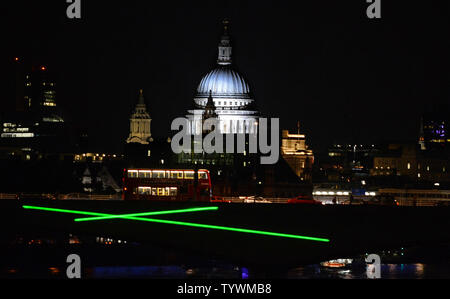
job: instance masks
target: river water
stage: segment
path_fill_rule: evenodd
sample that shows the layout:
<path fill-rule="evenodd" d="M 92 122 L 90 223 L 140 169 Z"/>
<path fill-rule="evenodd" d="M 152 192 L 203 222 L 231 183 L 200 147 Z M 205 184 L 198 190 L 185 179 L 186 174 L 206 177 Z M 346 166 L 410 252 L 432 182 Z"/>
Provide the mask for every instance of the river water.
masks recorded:
<path fill-rule="evenodd" d="M 62 240 L 54 239 L 31 239 L 24 237 L 17 238 L 3 248 L 5 259 L 0 260 L 0 278 L 66 278 L 66 269 L 68 265 L 66 259 L 68 253 L 82 252 L 82 277 L 95 279 L 114 278 L 147 278 L 162 279 L 166 278 L 185 279 L 314 279 L 368 279 L 367 266 L 364 260 L 364 254 L 353 258 L 353 262 L 341 268 L 324 267 L 319 264 L 300 266 L 293 265 L 290 269 L 279 269 L 253 268 L 246 265 L 239 265 L 202 256 L 192 256 L 151 247 L 147 247 L 137 243 L 130 244 L 125 241 L 97 237 L 93 243 L 83 245 L 83 251 L 79 251 L 80 241 L 76 236 L 70 236 L 66 245 L 62 247 L 55 245 Z M 380 279 L 450 279 L 450 247 L 447 243 L 438 250 L 410 250 L 405 248 L 380 252 L 381 259 L 380 272 Z M 433 259 L 425 258 L 433 255 Z"/>

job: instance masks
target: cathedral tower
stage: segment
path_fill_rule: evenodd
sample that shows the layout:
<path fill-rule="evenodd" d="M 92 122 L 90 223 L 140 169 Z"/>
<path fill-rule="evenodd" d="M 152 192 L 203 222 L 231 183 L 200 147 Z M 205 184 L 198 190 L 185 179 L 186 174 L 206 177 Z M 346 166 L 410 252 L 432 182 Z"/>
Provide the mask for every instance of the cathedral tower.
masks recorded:
<path fill-rule="evenodd" d="M 134 111 L 130 119 L 130 132 L 129 136 L 126 141 L 128 143 L 133 143 L 148 144 L 152 141 L 151 132 L 151 119 L 149 114 L 147 111 L 146 106 L 144 100 L 143 91 L 144 90 L 140 89 L 139 94 L 139 99 Z"/>

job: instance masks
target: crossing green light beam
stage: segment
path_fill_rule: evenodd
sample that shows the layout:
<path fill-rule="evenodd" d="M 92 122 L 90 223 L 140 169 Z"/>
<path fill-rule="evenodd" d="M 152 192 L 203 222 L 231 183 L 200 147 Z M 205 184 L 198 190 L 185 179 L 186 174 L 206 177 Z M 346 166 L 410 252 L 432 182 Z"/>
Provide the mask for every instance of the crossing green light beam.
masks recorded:
<path fill-rule="evenodd" d="M 29 206 L 23 205 L 23 208 L 28 209 L 42 210 L 47 211 L 68 213 L 86 215 L 94 216 L 120 218 L 157 223 L 176 225 L 193 227 L 237 232 L 263 235 L 279 237 L 299 239 L 321 242 L 330 242 L 330 239 L 290 234 L 280 233 L 265 231 L 249 229 L 229 227 L 196 223 L 176 221 L 159 219 L 145 218 L 135 217 L 133 216 L 117 215 L 73 210 L 62 209 L 42 207 L 36 206 Z M 166 211 L 159 211 L 162 212 L 168 212 Z M 134 213 L 137 214 L 143 214 L 141 213 Z"/>
<path fill-rule="evenodd" d="M 73 220 L 77 222 L 84 221 L 99 220 L 103 220 L 119 218 L 126 218 L 130 217 L 147 216 L 159 215 L 170 214 L 182 213 L 191 212 L 195 212 L 211 210 L 218 210 L 218 207 L 202 207 L 198 208 L 181 209 L 175 210 L 160 211 L 150 212 L 146 212 L 129 214 L 125 214 L 106 216 L 93 217 L 83 218 L 77 218 Z"/>
<path fill-rule="evenodd" d="M 129 216 L 145 216 L 158 215 L 179 213 L 192 212 L 202 211 L 209 210 L 218 210 L 218 207 L 204 207 L 183 209 L 160 211 L 145 212 L 129 214 L 118 215 L 102 213 L 91 212 L 85 211 L 72 210 L 53 208 L 37 206 L 22 205 L 23 209 L 30 209 L 47 211 L 56 212 L 76 214 L 83 215 L 96 216 L 98 217 L 80 218 L 76 218 L 75 221 L 99 220 L 106 219 L 121 218 L 125 218 Z"/>

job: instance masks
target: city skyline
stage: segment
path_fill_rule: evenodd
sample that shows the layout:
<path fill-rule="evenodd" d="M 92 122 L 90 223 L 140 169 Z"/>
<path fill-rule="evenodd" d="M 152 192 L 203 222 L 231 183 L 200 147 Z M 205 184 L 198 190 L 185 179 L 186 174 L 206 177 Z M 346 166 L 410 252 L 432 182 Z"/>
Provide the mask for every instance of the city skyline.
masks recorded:
<path fill-rule="evenodd" d="M 65 19 L 64 6 L 36 5 L 36 11 L 18 17 L 11 6 L 10 20 L 32 24 L 35 19 L 43 19 L 42 26 L 26 29 L 7 36 L 9 60 L 15 57 L 27 59 L 37 67 L 45 65 L 48 71 L 56 73 L 58 103 L 69 121 L 89 130 L 91 147 L 120 152 L 128 134 L 130 115 L 138 99 L 139 90 L 143 89 L 149 114 L 152 118 L 152 135 L 156 137 L 171 137 L 170 122 L 191 107 L 196 88 L 202 77 L 215 63 L 223 18 L 229 18 L 235 64 L 248 81 L 258 109 L 264 116 L 280 118 L 280 129 L 295 130 L 298 120 L 314 150 L 335 142 L 366 143 L 397 139 L 418 140 L 420 118 L 425 109 L 439 107 L 441 112 L 448 107 L 448 43 L 444 38 L 446 19 L 435 18 L 422 25 L 413 21 L 419 13 L 419 7 L 409 5 L 402 15 L 389 15 L 400 8 L 386 5 L 383 23 L 366 19 L 363 13 L 358 13 L 358 6 L 334 5 L 308 5 L 301 11 L 291 12 L 283 5 L 265 2 L 257 5 L 250 3 L 232 3 L 220 9 L 202 2 L 196 8 L 183 3 L 173 9 L 165 8 L 155 9 L 142 4 L 129 5 L 124 11 L 111 6 L 94 6 L 84 3 L 82 20 Z M 420 14 L 440 13 L 438 8 L 421 7 Z M 67 34 L 51 35 L 51 27 L 62 26 Z M 4 71 L 1 76 L 9 81 L 13 75 Z M 50 33 L 37 35 L 35 30 Z"/>
<path fill-rule="evenodd" d="M 0 279 L 77 279 L 134 278 L 145 279 L 147 290 L 155 285 L 169 294 L 273 294 L 286 289 L 278 284 L 287 279 L 297 297 L 303 279 L 395 279 L 450 278 L 450 44 L 450 2 L 365 0 L 353 1 L 306 1 L 245 0 L 162 2 L 129 1 L 120 3 L 79 0 L 43 1 L 16 0 L 3 6 L 0 81 L 5 87 L 0 95 L 0 205 L 2 210 L 0 247 L 4 257 L 0 263 Z"/>

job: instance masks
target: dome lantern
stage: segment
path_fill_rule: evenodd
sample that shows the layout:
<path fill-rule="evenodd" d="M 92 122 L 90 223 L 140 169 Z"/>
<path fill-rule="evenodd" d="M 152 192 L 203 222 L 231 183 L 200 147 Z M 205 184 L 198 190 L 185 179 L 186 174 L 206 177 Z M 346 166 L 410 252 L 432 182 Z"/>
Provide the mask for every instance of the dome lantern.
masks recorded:
<path fill-rule="evenodd" d="M 225 19 L 222 23 L 223 23 L 224 28 L 222 37 L 218 47 L 218 58 L 217 63 L 220 65 L 230 65 L 232 62 L 231 56 L 232 54 L 232 48 L 230 38 L 228 34 L 228 29 L 229 21 Z"/>

